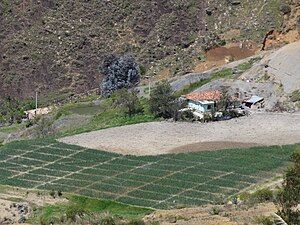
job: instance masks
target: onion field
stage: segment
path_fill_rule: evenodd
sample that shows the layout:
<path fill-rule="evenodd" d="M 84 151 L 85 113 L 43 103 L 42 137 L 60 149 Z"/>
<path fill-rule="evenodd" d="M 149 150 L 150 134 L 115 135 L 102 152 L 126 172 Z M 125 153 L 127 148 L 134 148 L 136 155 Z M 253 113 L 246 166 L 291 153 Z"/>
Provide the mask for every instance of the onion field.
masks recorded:
<path fill-rule="evenodd" d="M 0 184 L 32 189 L 51 190 L 66 192 L 97 198 L 113 200 L 127 204 L 153 208 L 165 209 L 169 208 L 197 206 L 212 203 L 221 203 L 225 201 L 231 196 L 248 187 L 271 177 L 277 172 L 282 171 L 289 162 L 289 158 L 296 146 L 295 145 L 285 146 L 259 147 L 247 149 L 240 149 L 173 154 L 150 156 L 127 156 L 65 144 L 52 140 L 16 141 L 0 148 Z"/>

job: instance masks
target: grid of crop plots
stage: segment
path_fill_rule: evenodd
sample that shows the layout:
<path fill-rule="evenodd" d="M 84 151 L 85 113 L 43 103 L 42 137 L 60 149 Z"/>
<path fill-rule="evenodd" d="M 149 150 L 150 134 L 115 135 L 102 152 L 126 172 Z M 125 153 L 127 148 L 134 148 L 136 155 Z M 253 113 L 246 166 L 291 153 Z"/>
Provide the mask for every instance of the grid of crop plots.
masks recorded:
<path fill-rule="evenodd" d="M 127 156 L 60 143 L 52 140 L 37 140 L 29 141 L 15 142 L 0 148 L 0 184 L 15 186 L 32 189 L 54 190 L 74 193 L 96 198 L 109 199 L 128 204 L 154 208 L 169 208 L 181 206 L 191 206 L 222 202 L 230 196 L 251 185 L 269 177 L 277 170 L 286 165 L 295 146 L 273 147 L 260 147 L 248 149 L 241 149 L 175 154 L 152 156 Z"/>

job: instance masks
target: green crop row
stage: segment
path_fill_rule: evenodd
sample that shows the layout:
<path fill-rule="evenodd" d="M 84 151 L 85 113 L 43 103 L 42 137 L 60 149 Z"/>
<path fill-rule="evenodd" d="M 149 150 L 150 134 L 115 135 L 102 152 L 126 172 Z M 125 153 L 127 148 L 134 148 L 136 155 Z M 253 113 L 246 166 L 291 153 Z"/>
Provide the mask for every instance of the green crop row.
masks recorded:
<path fill-rule="evenodd" d="M 31 181 L 19 179 L 17 178 L 13 178 L 15 179 L 10 179 L 2 180 L 1 183 L 5 185 L 7 185 L 19 187 L 26 188 L 33 188 L 38 185 L 42 183 L 39 182 Z"/>
<path fill-rule="evenodd" d="M 42 175 L 39 175 L 31 173 L 28 173 L 18 176 L 18 178 L 31 181 L 45 182 L 50 180 L 51 179 L 55 179 L 55 177 L 46 176 Z"/>
<path fill-rule="evenodd" d="M 30 159 L 18 157 L 18 158 L 11 159 L 7 162 L 12 163 L 23 165 L 26 166 L 32 166 L 39 167 L 44 165 L 45 163 L 45 162 L 38 160 L 34 159 Z"/>
<path fill-rule="evenodd" d="M 171 179 L 176 179 L 176 180 L 192 182 L 197 183 L 202 183 L 210 181 L 212 178 L 205 176 L 192 174 L 184 173 L 177 173 L 169 177 Z"/>
<path fill-rule="evenodd" d="M 60 184 L 56 184 L 48 183 L 46 184 L 44 184 L 38 187 L 39 189 L 46 190 L 50 190 L 66 192 L 73 192 L 77 190 L 79 188 L 74 186 L 69 186 Z"/>
<path fill-rule="evenodd" d="M 68 179 L 62 178 L 64 179 L 59 179 L 52 182 L 51 183 L 63 185 L 70 186 L 83 187 L 87 186 L 92 183 L 87 181 L 82 180 L 78 180 Z"/>
<path fill-rule="evenodd" d="M 136 167 L 132 166 L 124 165 L 113 163 L 115 164 L 109 163 L 105 163 L 95 166 L 95 168 L 100 169 L 108 170 L 121 171 L 125 171 L 123 172 L 134 169 Z"/>
<path fill-rule="evenodd" d="M 70 172 L 65 171 L 55 170 L 46 169 L 42 168 L 44 169 L 36 169 L 29 172 L 37 175 L 46 176 L 50 176 L 59 177 L 67 175 Z"/>
<path fill-rule="evenodd" d="M 72 156 L 72 158 L 76 159 L 85 160 L 96 162 L 98 162 L 98 163 L 107 161 L 111 160 L 111 157 L 100 154 L 98 155 L 91 153 L 84 151 L 86 152 L 80 152 Z"/>
<path fill-rule="evenodd" d="M 91 182 L 100 181 L 104 179 L 108 179 L 109 177 L 110 176 L 99 175 L 91 174 L 75 173 L 73 174 L 72 174 L 66 177 L 67 178 L 71 179 L 82 180 Z"/>
<path fill-rule="evenodd" d="M 95 183 L 88 187 L 90 188 L 98 191 L 102 191 L 111 193 L 120 194 L 121 194 L 128 190 L 127 189 L 126 187 L 118 186 L 113 185 L 100 182 L 99 183 Z"/>
<path fill-rule="evenodd" d="M 161 201 L 171 197 L 170 195 L 165 194 L 156 192 L 152 192 L 139 190 L 135 190 L 133 191 L 128 193 L 128 196 L 133 197 L 149 200 L 157 201 Z"/>
<path fill-rule="evenodd" d="M 55 163 L 53 164 L 48 165 L 44 168 L 46 169 L 50 169 L 63 171 L 74 172 L 80 170 L 81 168 L 77 166 L 73 165 L 68 165 L 61 163 Z"/>
<path fill-rule="evenodd" d="M 145 185 L 146 183 L 129 180 L 127 180 L 116 178 L 111 178 L 113 179 L 109 179 L 104 181 L 106 184 L 110 184 L 112 185 L 126 187 L 130 188 L 134 188 Z"/>
<path fill-rule="evenodd" d="M 38 153 L 34 152 L 29 152 L 31 153 L 27 153 L 22 156 L 22 157 L 29 158 L 34 160 L 38 160 L 50 162 L 60 159 L 61 157 L 53 155 L 43 154 Z"/>
<path fill-rule="evenodd" d="M 85 169 L 81 171 L 81 173 L 88 174 L 96 175 L 105 176 L 112 176 L 117 174 L 121 172 L 119 171 L 120 172 L 111 170 L 105 170 L 90 168 L 86 169 Z"/>
<path fill-rule="evenodd" d="M 60 156 L 67 156 L 72 154 L 76 152 L 70 150 L 58 148 L 50 147 L 44 147 L 42 148 L 35 151 L 35 152 L 48 154 Z"/>
<path fill-rule="evenodd" d="M 139 182 L 151 182 L 153 181 L 153 177 L 145 175 L 138 174 L 130 172 L 126 172 L 128 173 L 123 173 L 116 176 L 118 178 L 122 179 L 131 180 Z"/>
<path fill-rule="evenodd" d="M 176 185 L 172 186 L 166 186 L 154 184 L 149 184 L 140 189 L 146 191 L 147 191 L 160 193 L 172 195 L 177 194 L 183 191 L 184 191 L 184 189 L 176 187 Z"/>
<path fill-rule="evenodd" d="M 152 169 L 145 167 L 142 167 L 138 168 L 132 171 L 134 173 L 150 176 L 158 178 L 165 176 L 171 173 L 172 172 L 168 171 Z"/>

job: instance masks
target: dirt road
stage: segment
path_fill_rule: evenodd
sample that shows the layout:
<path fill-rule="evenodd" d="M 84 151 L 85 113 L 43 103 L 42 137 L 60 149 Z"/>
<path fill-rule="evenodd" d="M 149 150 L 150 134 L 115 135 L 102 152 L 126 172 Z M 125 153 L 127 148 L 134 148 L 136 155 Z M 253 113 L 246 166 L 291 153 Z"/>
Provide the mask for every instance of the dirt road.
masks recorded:
<path fill-rule="evenodd" d="M 82 146 L 97 149 L 115 152 L 123 154 L 144 155 L 150 155 L 165 154 L 175 152 L 180 152 L 210 150 L 214 150 L 239 147 L 248 147 L 258 145 L 278 145 L 300 143 L 300 114 L 287 114 L 257 113 L 252 115 L 226 121 L 206 123 L 192 123 L 180 122 L 176 123 L 168 122 L 154 122 L 113 128 L 86 133 L 59 139 L 63 142 Z"/>

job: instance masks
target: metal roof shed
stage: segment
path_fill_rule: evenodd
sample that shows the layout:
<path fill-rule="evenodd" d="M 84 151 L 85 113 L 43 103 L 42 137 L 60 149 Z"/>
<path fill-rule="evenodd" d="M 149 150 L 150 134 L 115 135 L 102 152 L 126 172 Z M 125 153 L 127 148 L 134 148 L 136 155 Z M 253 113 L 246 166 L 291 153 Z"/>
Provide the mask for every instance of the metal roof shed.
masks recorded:
<path fill-rule="evenodd" d="M 245 105 L 246 106 L 250 108 L 251 108 L 251 106 L 263 101 L 264 99 L 263 97 L 257 96 L 255 95 L 253 96 L 249 99 L 244 101 Z"/>

